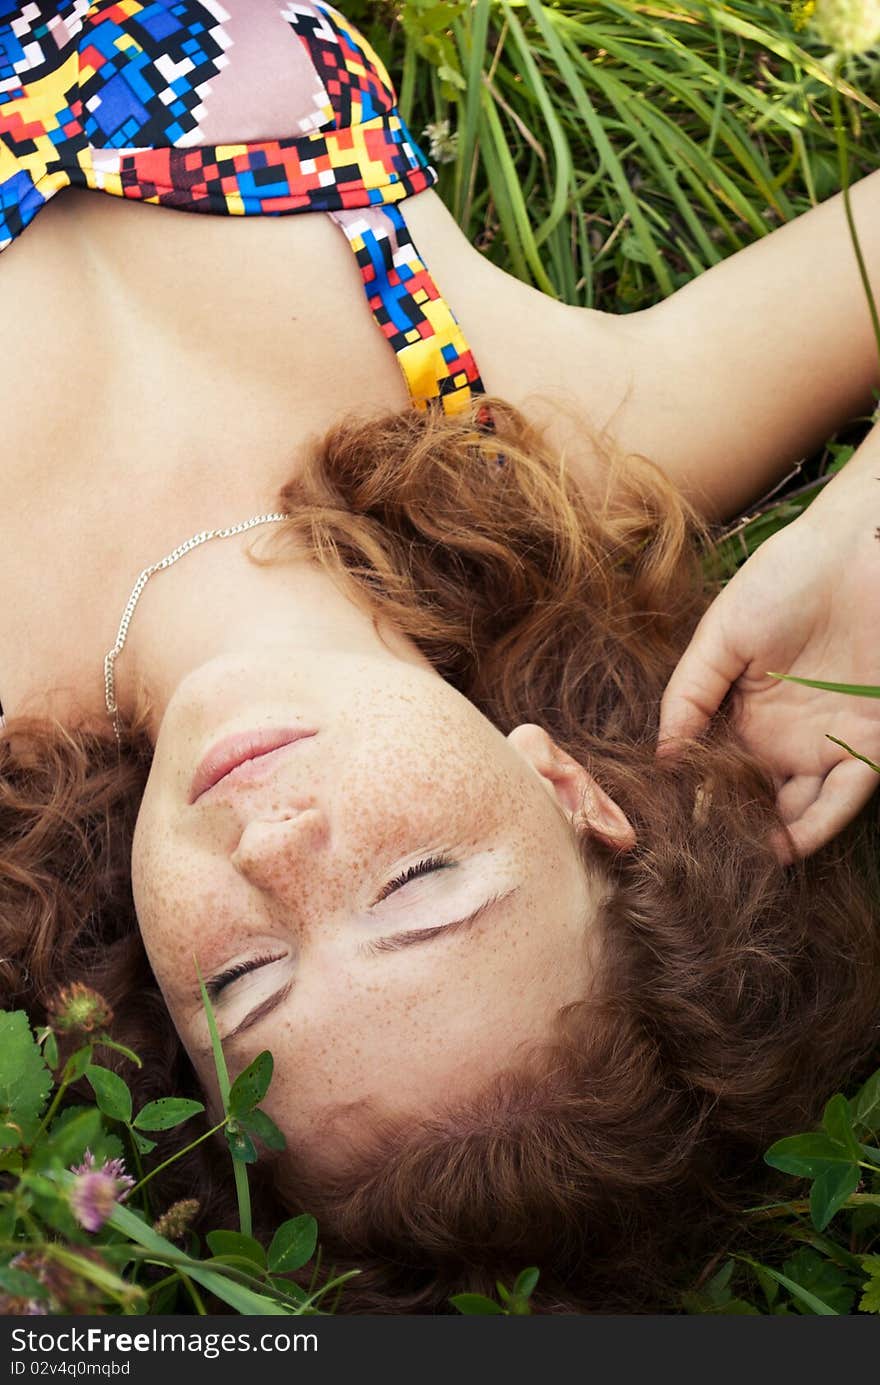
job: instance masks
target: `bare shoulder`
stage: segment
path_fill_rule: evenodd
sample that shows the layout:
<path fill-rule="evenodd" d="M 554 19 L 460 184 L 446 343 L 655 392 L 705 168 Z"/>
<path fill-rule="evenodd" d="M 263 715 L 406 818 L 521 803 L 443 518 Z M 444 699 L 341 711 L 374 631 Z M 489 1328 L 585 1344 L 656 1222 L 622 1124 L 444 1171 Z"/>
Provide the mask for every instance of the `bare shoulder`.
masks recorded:
<path fill-rule="evenodd" d="M 487 391 L 506 400 L 547 424 L 560 440 L 570 439 L 576 426 L 581 443 L 587 433 L 598 439 L 613 437 L 636 388 L 639 329 L 634 320 L 563 304 L 503 271 L 470 244 L 436 194 L 430 191 L 408 201 L 405 208 L 409 230 L 439 289 L 457 317 L 474 355 Z M 553 429 L 554 410 L 559 415 L 559 429 Z"/>

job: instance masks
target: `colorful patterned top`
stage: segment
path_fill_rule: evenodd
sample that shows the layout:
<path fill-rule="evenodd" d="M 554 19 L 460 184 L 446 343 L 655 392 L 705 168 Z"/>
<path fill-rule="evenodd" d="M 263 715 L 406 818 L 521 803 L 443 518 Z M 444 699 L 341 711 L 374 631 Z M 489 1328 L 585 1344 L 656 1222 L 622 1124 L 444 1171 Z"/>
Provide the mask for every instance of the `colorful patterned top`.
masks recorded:
<path fill-rule="evenodd" d="M 461 329 L 412 242 L 398 203 L 435 183 L 436 175 L 405 128 L 388 73 L 368 42 L 329 4 L 288 0 L 61 0 L 0 0 L 0 251 L 17 237 L 51 196 L 71 185 L 190 211 L 238 215 L 326 212 L 338 223 L 356 255 L 372 315 L 397 355 L 415 405 L 437 402 L 449 413 L 466 407 L 483 386 Z"/>

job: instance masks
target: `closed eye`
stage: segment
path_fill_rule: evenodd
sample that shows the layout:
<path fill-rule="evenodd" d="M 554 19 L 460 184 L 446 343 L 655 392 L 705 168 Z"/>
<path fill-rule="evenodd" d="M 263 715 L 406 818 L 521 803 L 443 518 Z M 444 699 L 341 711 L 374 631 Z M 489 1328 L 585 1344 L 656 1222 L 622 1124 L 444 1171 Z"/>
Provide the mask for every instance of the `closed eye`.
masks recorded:
<path fill-rule="evenodd" d="M 379 903 L 414 879 L 438 871 L 452 867 L 455 863 L 447 857 L 432 856 L 409 867 L 385 886 L 374 903 Z"/>
<path fill-rule="evenodd" d="M 282 953 L 277 955 L 257 957 L 237 964 L 206 980 L 205 985 L 209 998 L 213 1001 L 228 987 L 242 977 L 258 969 L 281 959 Z"/>

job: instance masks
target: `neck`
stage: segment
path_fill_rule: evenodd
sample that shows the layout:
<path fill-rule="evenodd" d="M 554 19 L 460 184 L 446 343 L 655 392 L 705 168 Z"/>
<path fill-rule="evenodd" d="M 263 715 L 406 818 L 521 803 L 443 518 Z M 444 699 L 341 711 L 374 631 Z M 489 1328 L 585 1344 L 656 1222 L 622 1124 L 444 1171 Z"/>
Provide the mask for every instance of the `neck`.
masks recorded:
<path fill-rule="evenodd" d="M 301 555 L 283 548 L 275 525 L 211 542 L 185 555 L 176 565 L 154 575 L 146 585 L 134 615 L 126 644 L 116 664 L 117 699 L 123 718 L 145 715 L 147 733 L 154 744 L 169 702 L 192 674 L 217 659 L 246 667 L 250 656 L 272 655 L 301 664 L 324 654 L 347 652 L 423 665 L 427 662 L 412 643 L 351 598 L 324 570 Z"/>

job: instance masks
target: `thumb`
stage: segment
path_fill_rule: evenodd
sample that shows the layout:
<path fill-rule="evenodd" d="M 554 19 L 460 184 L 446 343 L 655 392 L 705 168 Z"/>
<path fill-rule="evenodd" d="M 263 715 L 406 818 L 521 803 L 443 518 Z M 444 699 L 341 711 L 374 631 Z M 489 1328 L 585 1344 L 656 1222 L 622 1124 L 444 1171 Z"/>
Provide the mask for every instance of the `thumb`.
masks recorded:
<path fill-rule="evenodd" d="M 725 635 L 716 600 L 704 616 L 669 680 L 661 701 L 657 750 L 659 754 L 673 753 L 678 742 L 697 737 L 706 727 L 732 685 L 747 667 L 749 661 L 736 651 Z"/>

